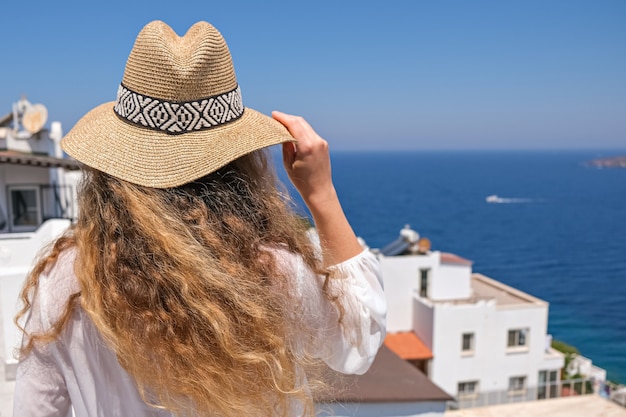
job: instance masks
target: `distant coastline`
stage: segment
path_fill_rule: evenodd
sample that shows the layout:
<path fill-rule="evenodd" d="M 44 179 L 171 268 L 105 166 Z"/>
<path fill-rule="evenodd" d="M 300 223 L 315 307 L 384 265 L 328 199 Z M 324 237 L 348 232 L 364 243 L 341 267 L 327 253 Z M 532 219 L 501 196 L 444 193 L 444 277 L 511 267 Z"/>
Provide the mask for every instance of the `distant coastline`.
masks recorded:
<path fill-rule="evenodd" d="M 587 163 L 588 165 L 600 168 L 626 168 L 626 156 L 618 156 L 616 157 L 604 158 L 596 159 L 592 160 Z"/>

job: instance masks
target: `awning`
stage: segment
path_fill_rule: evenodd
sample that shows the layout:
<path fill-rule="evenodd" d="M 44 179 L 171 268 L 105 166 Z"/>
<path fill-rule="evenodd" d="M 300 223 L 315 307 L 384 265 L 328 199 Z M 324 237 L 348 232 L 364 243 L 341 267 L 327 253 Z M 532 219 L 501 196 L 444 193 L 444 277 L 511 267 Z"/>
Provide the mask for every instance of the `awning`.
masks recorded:
<path fill-rule="evenodd" d="M 425 360 L 432 359 L 433 357 L 432 351 L 419 339 L 415 333 L 411 332 L 400 332 L 396 333 L 387 334 L 384 343 L 389 349 L 401 358 L 407 360 Z"/>
<path fill-rule="evenodd" d="M 69 170 L 80 170 L 80 165 L 76 160 L 63 158 L 63 159 L 47 156 L 36 155 L 19 153 L 20 152 L 0 151 L 0 164 L 4 163 L 33 166 L 44 168 L 63 168 Z"/>

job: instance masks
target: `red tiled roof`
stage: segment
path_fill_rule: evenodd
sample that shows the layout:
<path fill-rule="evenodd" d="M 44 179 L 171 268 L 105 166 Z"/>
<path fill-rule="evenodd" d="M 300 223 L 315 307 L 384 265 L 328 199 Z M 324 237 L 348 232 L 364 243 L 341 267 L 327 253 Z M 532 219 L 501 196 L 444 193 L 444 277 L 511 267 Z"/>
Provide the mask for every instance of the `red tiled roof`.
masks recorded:
<path fill-rule="evenodd" d="M 473 262 L 470 260 L 468 260 L 457 255 L 450 253 L 441 252 L 440 257 L 441 263 L 453 264 L 464 265 L 468 265 L 466 266 L 472 265 Z"/>
<path fill-rule="evenodd" d="M 393 352 L 401 358 L 407 360 L 421 360 L 432 359 L 433 357 L 432 351 L 412 332 L 400 332 L 400 333 L 387 334 L 384 344 Z"/>

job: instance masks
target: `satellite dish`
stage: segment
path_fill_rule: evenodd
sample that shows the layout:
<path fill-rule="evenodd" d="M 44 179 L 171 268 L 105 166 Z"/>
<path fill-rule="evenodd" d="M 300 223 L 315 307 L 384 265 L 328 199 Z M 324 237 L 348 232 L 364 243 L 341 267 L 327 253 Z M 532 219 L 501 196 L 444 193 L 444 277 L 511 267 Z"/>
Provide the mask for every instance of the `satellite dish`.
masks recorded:
<path fill-rule="evenodd" d="M 27 107 L 24 111 L 22 118 L 22 125 L 26 131 L 27 131 L 31 134 L 34 134 L 40 131 L 43 127 L 47 120 L 48 112 L 45 106 L 41 104 L 35 104 Z"/>

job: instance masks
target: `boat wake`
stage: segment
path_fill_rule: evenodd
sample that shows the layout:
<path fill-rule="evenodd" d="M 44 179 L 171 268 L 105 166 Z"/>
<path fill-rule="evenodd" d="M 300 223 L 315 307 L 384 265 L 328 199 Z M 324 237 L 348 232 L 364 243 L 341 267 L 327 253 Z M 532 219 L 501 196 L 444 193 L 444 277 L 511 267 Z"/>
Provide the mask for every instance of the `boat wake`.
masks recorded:
<path fill-rule="evenodd" d="M 497 195 L 491 195 L 486 197 L 486 202 L 488 203 L 499 204 L 505 204 L 524 203 L 528 203 L 533 202 L 533 199 L 527 198 L 508 198 L 500 197 Z"/>

